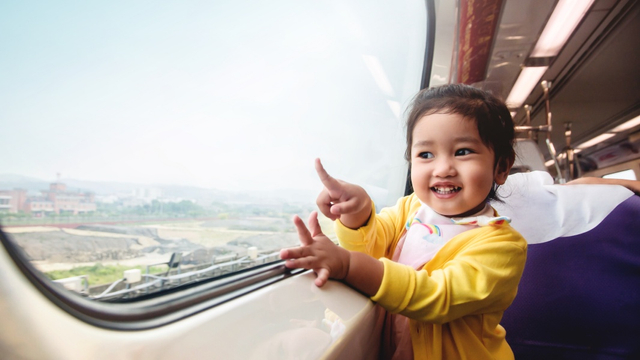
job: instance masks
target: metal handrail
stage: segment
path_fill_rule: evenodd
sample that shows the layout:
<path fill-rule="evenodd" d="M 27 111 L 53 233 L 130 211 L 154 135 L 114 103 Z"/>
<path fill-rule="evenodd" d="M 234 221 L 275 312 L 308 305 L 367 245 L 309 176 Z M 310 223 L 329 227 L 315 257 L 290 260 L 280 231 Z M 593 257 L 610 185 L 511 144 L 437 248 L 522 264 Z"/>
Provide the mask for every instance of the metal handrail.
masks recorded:
<path fill-rule="evenodd" d="M 565 122 L 565 136 L 566 146 L 562 153 L 565 155 L 563 159 L 564 160 L 566 176 L 568 180 L 572 180 L 580 176 L 580 167 L 577 161 L 576 154 L 575 150 L 571 147 L 572 123 L 570 122 Z"/>
<path fill-rule="evenodd" d="M 531 108 L 529 105 L 525 105 L 526 115 L 526 125 L 522 126 L 515 126 L 514 128 L 516 132 L 528 132 L 528 137 L 537 140 L 539 132 L 544 132 L 546 135 L 545 143 L 553 161 L 557 174 L 556 180 L 561 184 L 565 183 L 566 181 L 562 174 L 554 145 L 551 141 L 552 125 L 552 114 L 550 110 L 549 91 L 551 85 L 550 81 L 543 80 L 540 84 L 543 89 L 545 105 L 545 112 L 546 124 L 538 126 L 532 126 L 531 123 L 530 112 Z"/>

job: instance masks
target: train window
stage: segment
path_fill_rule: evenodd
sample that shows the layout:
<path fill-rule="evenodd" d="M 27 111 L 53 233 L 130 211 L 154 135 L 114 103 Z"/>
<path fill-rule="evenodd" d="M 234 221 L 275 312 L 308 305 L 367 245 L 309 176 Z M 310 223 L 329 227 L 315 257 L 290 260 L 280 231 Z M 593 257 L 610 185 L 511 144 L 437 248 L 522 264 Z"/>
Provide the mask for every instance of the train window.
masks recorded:
<path fill-rule="evenodd" d="M 603 178 L 616 179 L 633 180 L 637 180 L 635 173 L 632 169 L 628 169 L 626 170 L 620 171 L 608 174 L 602 176 Z"/>
<path fill-rule="evenodd" d="M 52 288 L 94 301 L 134 301 L 179 287 L 279 260 L 278 249 L 298 243 L 290 218 L 294 214 L 305 216 L 315 208 L 315 197 L 320 187 L 312 163 L 318 156 L 333 175 L 364 185 L 379 206 L 389 205 L 403 193 L 406 169 L 403 159 L 403 109 L 420 87 L 426 50 L 425 3 L 421 1 L 379 2 L 373 7 L 369 1 L 278 1 L 136 1 L 31 3 L 6 1 L 0 7 L 0 80 L 1 133 L 0 216 L 4 244 L 19 249 L 15 260 L 49 279 Z"/>

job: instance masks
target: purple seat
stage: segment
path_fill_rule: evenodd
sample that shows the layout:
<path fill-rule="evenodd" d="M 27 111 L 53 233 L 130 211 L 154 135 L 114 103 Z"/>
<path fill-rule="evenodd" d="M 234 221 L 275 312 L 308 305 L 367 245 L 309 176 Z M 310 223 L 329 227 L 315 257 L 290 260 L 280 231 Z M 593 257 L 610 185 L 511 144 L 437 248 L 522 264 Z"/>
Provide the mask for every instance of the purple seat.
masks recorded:
<path fill-rule="evenodd" d="M 640 359 L 640 196 L 632 196 L 620 204 L 595 228 L 579 235 L 558 238 L 547 242 L 529 245 L 527 262 L 516 299 L 505 313 L 501 323 L 507 331 L 507 339 L 518 360 L 529 359 Z"/>

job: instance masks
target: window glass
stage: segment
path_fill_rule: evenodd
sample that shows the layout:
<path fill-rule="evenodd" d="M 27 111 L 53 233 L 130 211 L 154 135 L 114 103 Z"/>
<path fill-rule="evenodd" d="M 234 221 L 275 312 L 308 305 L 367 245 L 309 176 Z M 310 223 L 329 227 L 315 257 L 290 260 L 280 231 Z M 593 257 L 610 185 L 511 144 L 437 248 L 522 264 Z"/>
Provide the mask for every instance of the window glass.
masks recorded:
<path fill-rule="evenodd" d="M 631 169 L 621 171 L 612 173 L 605 175 L 601 176 L 604 178 L 615 179 L 634 180 L 638 180 L 636 178 L 635 172 Z"/>
<path fill-rule="evenodd" d="M 63 287 L 94 299 L 106 299 L 152 292 L 278 259 L 278 249 L 298 243 L 290 218 L 295 213 L 304 218 L 315 208 L 315 198 L 321 187 L 312 162 L 319 156 L 331 175 L 364 186 L 379 207 L 393 204 L 403 193 L 405 178 L 403 113 L 411 97 L 419 90 L 425 52 L 426 30 L 424 1 L 391 1 L 156 1 L 111 1 L 1 2 L 0 7 L 0 151 L 0 221 L 4 233 L 23 250 L 31 264 Z M 332 223 L 322 218 L 323 229 L 331 235 Z"/>

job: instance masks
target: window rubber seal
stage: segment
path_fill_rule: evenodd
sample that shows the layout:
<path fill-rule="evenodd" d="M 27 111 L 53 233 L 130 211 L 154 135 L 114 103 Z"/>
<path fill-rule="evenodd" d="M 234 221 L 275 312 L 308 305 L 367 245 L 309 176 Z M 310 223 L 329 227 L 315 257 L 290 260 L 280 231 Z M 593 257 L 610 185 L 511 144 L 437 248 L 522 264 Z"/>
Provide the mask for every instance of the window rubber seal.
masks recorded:
<path fill-rule="evenodd" d="M 285 268 L 283 260 L 261 265 L 216 277 L 180 286 L 161 292 L 126 301 L 106 302 L 91 300 L 65 289 L 61 286 L 54 283 L 38 270 L 28 261 L 23 249 L 9 239 L 0 227 L 0 242 L 19 269 L 25 276 L 46 298 L 71 315 L 84 322 L 105 329 L 124 331 L 146 330 L 169 324 L 225 303 L 259 289 L 310 270 Z"/>
<path fill-rule="evenodd" d="M 435 8 L 435 0 L 425 0 L 426 15 L 427 17 L 426 21 L 427 25 L 426 33 L 426 43 L 425 48 L 424 63 L 421 81 L 420 90 L 430 87 L 430 80 L 432 69 L 433 57 L 435 46 L 435 31 L 436 27 Z M 406 178 L 404 195 L 406 196 L 411 195 L 414 191 L 411 181 L 411 166 L 409 162 Z"/>

